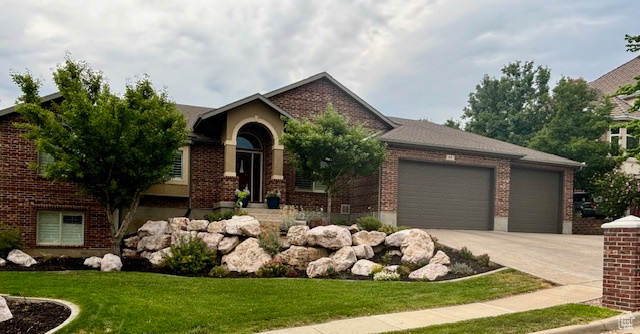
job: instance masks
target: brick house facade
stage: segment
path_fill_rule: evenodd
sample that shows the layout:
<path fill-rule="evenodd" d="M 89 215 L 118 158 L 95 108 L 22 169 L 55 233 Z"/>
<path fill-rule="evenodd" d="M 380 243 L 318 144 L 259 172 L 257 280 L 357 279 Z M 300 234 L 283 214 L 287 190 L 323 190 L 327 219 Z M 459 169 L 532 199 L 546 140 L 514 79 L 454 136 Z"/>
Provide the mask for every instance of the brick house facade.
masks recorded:
<path fill-rule="evenodd" d="M 404 207 L 398 203 L 404 191 L 399 178 L 399 167 L 407 160 L 426 165 L 484 168 L 489 172 L 490 183 L 485 193 L 491 214 L 487 219 L 488 229 L 509 231 L 510 201 L 513 197 L 510 184 L 512 168 L 525 168 L 537 171 L 555 171 L 559 177 L 557 193 L 557 232 L 566 231 L 572 217 L 572 202 L 573 170 L 581 165 L 566 159 L 429 123 L 386 117 L 326 73 L 322 73 L 266 94 L 257 94 L 216 109 L 181 105 L 177 107 L 184 113 L 192 132 L 183 154 L 184 180 L 152 187 L 143 198 L 132 225 L 132 230 L 148 219 L 165 219 L 171 216 L 188 216 L 198 218 L 213 210 L 231 208 L 234 203 L 234 190 L 246 185 L 252 189 L 252 202 L 262 202 L 267 191 L 281 189 L 282 203 L 310 208 L 326 208 L 327 200 L 324 192 L 297 185 L 295 171 L 278 139 L 283 130 L 287 118 L 312 118 L 323 112 L 328 102 L 353 123 L 361 123 L 387 144 L 388 158 L 377 173 L 351 180 L 348 188 L 334 195 L 332 212 L 339 213 L 344 204 L 349 208 L 349 214 L 338 217 L 347 220 L 363 215 L 377 215 L 384 223 L 431 227 L 420 222 L 402 220 L 397 213 Z M 22 120 L 11 107 L 0 112 L 0 221 L 20 228 L 23 245 L 28 248 L 53 247 L 87 249 L 108 248 L 110 230 L 102 209 L 93 199 L 78 195 L 76 186 L 45 179 L 28 165 L 38 162 L 35 145 L 21 136 L 14 123 Z M 80 244 L 68 245 L 43 244 L 39 238 L 39 212 L 69 212 L 82 214 L 83 233 Z M 61 98 L 60 94 L 52 94 L 45 101 Z"/>

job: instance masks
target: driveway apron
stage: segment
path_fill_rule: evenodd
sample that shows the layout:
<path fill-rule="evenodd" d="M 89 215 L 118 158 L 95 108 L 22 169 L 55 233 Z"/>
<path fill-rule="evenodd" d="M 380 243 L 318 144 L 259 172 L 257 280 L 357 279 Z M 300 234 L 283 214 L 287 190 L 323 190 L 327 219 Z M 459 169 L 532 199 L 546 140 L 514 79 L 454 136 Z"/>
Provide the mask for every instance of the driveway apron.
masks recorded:
<path fill-rule="evenodd" d="M 477 255 L 487 253 L 493 262 L 563 285 L 575 284 L 596 287 L 601 287 L 602 280 L 603 236 L 567 235 L 555 234 L 505 232 L 428 229 L 429 233 L 437 238 L 440 243 L 453 248 L 459 249 L 464 246 Z"/>

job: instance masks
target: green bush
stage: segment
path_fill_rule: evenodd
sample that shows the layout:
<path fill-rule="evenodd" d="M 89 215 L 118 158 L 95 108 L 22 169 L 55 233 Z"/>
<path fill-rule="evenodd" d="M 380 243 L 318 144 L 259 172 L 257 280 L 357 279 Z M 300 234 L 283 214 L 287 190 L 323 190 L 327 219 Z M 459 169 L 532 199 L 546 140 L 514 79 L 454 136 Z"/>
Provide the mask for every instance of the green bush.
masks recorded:
<path fill-rule="evenodd" d="M 473 254 L 467 247 L 463 246 L 460 250 L 459 253 L 462 258 L 468 260 L 475 260 L 475 256 Z"/>
<path fill-rule="evenodd" d="M 258 270 L 256 274 L 258 277 L 265 278 L 280 277 L 284 277 L 288 275 L 292 268 L 282 263 L 280 260 L 274 259 L 261 266 Z"/>
<path fill-rule="evenodd" d="M 11 227 L 5 224 L 0 222 L 0 257 L 6 258 L 7 254 L 14 249 L 18 249 L 20 245 L 20 234 L 19 229 Z"/>
<path fill-rule="evenodd" d="M 475 273 L 475 272 L 470 266 L 465 263 L 453 263 L 450 267 L 450 272 L 461 275 L 470 275 Z"/>
<path fill-rule="evenodd" d="M 229 271 L 225 268 L 221 266 L 215 266 L 210 270 L 209 275 L 210 277 L 221 278 L 227 277 L 229 275 Z"/>
<path fill-rule="evenodd" d="M 375 264 L 372 268 L 370 275 L 373 276 L 376 274 L 381 272 L 384 271 L 385 267 L 385 266 L 379 264 Z"/>
<path fill-rule="evenodd" d="M 287 215 L 282 218 L 280 225 L 280 230 L 284 232 L 288 232 L 291 227 L 295 225 L 295 217 L 291 216 L 292 215 Z"/>
<path fill-rule="evenodd" d="M 490 264 L 490 258 L 488 254 L 483 254 L 476 257 L 476 261 L 482 266 L 484 267 L 488 267 Z"/>
<path fill-rule="evenodd" d="M 373 280 L 376 281 L 396 281 L 400 280 L 401 276 L 398 272 L 391 272 L 383 271 L 377 273 L 373 275 Z"/>
<path fill-rule="evenodd" d="M 280 239 L 279 232 L 275 231 L 268 231 L 261 234 L 258 241 L 261 248 L 266 252 L 272 256 L 280 252 L 282 245 Z"/>
<path fill-rule="evenodd" d="M 223 212 L 213 212 L 205 215 L 204 218 L 205 219 L 211 222 L 224 220 L 231 219 L 235 212 L 231 211 L 225 211 Z M 241 213 L 236 215 L 242 215 L 242 211 Z"/>
<path fill-rule="evenodd" d="M 408 277 L 411 272 L 411 270 L 409 267 L 402 265 L 398 267 L 396 271 L 400 276 L 400 277 L 404 278 Z"/>
<path fill-rule="evenodd" d="M 361 217 L 357 219 L 357 223 L 358 227 L 362 230 L 371 231 L 375 231 L 379 230 L 382 226 L 382 224 L 379 219 L 376 218 L 372 216 L 364 216 L 366 217 Z"/>
<path fill-rule="evenodd" d="M 170 270 L 176 273 L 191 275 L 205 272 L 215 265 L 216 256 L 216 252 L 209 249 L 204 241 L 199 238 L 190 238 L 188 239 L 184 239 L 175 246 L 171 246 L 171 254 L 164 257 L 163 260 L 164 265 Z"/>

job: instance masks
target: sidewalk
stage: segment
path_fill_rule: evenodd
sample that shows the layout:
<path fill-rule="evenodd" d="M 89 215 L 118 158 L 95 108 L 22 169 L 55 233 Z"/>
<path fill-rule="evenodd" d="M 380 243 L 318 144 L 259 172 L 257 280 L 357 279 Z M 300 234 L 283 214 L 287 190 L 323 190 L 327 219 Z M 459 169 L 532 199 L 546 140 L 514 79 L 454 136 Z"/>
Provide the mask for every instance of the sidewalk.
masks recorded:
<path fill-rule="evenodd" d="M 511 313 L 550 307 L 570 303 L 578 303 L 602 297 L 601 281 L 594 282 L 578 285 L 567 285 L 520 295 L 485 302 L 422 310 L 370 316 L 332 321 L 327 323 L 270 331 L 262 333 L 277 334 L 339 334 L 343 333 L 356 334 L 377 333 L 415 328 L 479 318 L 496 316 Z"/>

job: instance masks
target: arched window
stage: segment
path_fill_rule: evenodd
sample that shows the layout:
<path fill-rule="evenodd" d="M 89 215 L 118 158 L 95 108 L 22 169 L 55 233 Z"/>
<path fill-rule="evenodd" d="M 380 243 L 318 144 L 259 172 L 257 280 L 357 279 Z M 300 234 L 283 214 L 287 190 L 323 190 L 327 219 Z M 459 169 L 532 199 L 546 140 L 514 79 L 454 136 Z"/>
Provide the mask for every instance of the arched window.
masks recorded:
<path fill-rule="evenodd" d="M 242 133 L 244 134 L 239 134 L 237 137 L 237 141 L 236 148 L 238 149 L 253 150 L 261 150 L 262 146 L 258 138 L 251 134 L 247 133 Z"/>

